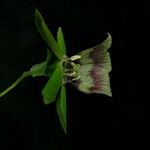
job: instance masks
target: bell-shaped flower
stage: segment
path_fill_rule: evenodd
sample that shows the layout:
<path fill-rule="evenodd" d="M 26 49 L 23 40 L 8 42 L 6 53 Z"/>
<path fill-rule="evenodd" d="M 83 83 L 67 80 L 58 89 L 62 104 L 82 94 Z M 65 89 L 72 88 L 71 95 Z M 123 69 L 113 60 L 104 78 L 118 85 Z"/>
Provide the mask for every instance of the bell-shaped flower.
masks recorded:
<path fill-rule="evenodd" d="M 81 56 L 81 60 L 80 58 L 78 61 L 79 66 L 77 70 L 80 77 L 75 83 L 74 81 L 74 85 L 81 91 L 88 94 L 93 93 L 101 93 L 109 96 L 113 95 L 111 93 L 109 77 L 109 73 L 111 70 L 111 62 L 109 53 L 107 50 L 110 48 L 111 44 L 111 36 L 108 32 L 107 34 L 107 37 L 105 41 L 104 41 L 100 44 L 92 48 L 90 48 L 79 53 L 78 55 Z"/>

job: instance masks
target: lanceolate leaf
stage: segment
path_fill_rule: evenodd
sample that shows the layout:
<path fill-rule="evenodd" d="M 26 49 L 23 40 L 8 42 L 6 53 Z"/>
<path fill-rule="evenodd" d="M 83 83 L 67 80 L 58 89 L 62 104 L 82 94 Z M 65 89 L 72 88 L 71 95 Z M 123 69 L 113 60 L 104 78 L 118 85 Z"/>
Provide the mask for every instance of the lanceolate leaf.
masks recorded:
<path fill-rule="evenodd" d="M 45 104 L 48 104 L 55 101 L 56 99 L 56 97 L 62 84 L 63 74 L 62 76 L 62 72 L 61 68 L 62 69 L 59 63 L 58 64 L 56 68 L 53 73 L 52 73 L 50 78 L 49 79 L 47 83 L 43 89 L 42 91 L 43 99 Z"/>
<path fill-rule="evenodd" d="M 57 42 L 58 46 L 64 54 L 65 56 L 66 52 L 66 49 L 65 42 L 63 34 L 61 27 L 58 28 L 57 37 Z"/>
<path fill-rule="evenodd" d="M 61 123 L 64 131 L 67 132 L 66 130 L 67 126 L 67 122 L 66 109 L 66 90 L 64 84 L 61 88 L 60 94 L 59 94 L 56 107 L 57 107 L 57 113 L 59 117 Z"/>
<path fill-rule="evenodd" d="M 36 8 L 35 15 L 35 22 L 37 29 L 45 42 L 47 43 L 49 47 L 53 52 L 59 59 L 63 58 L 64 53 L 62 52 L 64 51 L 61 51 L 57 44 L 55 39 L 54 38 L 51 32 L 48 28 L 44 21 L 43 17 L 42 16 L 38 10 Z"/>

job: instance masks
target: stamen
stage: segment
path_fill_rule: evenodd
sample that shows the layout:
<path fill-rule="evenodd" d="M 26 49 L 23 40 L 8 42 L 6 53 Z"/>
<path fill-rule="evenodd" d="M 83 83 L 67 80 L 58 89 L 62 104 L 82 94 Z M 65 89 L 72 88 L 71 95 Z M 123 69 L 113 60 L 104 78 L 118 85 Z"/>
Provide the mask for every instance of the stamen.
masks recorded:
<path fill-rule="evenodd" d="M 73 62 L 70 63 L 72 67 L 75 67 L 76 64 Z"/>
<path fill-rule="evenodd" d="M 72 79 L 72 81 L 74 81 L 79 80 L 81 76 L 79 74 L 78 77 Z"/>
<path fill-rule="evenodd" d="M 71 72 L 73 73 L 65 73 L 63 74 L 70 77 L 74 77 L 76 75 L 76 71 Z"/>
<path fill-rule="evenodd" d="M 69 58 L 71 59 L 69 60 L 74 61 L 82 58 L 81 57 L 80 55 L 79 55 L 75 55 Z"/>
<path fill-rule="evenodd" d="M 74 56 L 73 56 L 69 58 L 63 60 L 62 64 L 64 77 L 63 82 L 63 84 L 68 83 L 70 83 L 79 79 L 80 79 L 81 76 L 80 76 L 79 72 L 80 64 L 77 63 L 77 64 L 73 61 L 80 59 L 81 57 L 80 55 L 76 55 Z"/>

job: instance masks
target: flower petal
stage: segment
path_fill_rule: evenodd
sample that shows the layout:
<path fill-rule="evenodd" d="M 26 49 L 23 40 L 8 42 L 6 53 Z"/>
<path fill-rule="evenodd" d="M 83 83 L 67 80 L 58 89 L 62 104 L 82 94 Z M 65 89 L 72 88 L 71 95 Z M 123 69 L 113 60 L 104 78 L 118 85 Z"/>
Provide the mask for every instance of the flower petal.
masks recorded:
<path fill-rule="evenodd" d="M 92 64 L 90 63 L 94 64 L 92 63 L 96 64 L 96 63 L 100 64 L 102 68 L 105 68 L 109 70 L 107 71 L 111 71 L 111 62 L 109 52 L 107 52 L 111 45 L 112 41 L 111 35 L 108 33 L 107 32 L 107 37 L 105 41 L 104 41 L 100 44 L 96 46 L 83 51 L 78 54 L 81 56 L 80 62 L 82 65 L 87 64 Z"/>
<path fill-rule="evenodd" d="M 88 94 L 93 93 L 100 93 L 105 94 L 109 96 L 112 96 L 110 87 L 109 74 L 110 70 L 111 72 L 111 62 L 109 52 L 107 52 L 111 45 L 111 36 L 108 32 L 107 38 L 105 41 L 98 45 L 94 47 L 83 51 L 78 54 L 81 55 L 81 60 L 80 58 L 79 62 L 81 66 L 78 71 L 81 77 L 80 78 L 78 81 L 74 82 L 74 85 L 81 91 Z"/>

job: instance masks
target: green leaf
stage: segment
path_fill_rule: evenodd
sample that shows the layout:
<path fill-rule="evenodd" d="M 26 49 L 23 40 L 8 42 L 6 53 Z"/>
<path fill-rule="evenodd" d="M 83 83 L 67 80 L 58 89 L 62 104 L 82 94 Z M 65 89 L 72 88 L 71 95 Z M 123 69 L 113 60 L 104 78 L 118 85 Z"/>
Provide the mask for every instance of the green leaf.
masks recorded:
<path fill-rule="evenodd" d="M 47 76 L 46 71 L 49 60 L 50 61 L 52 54 L 48 49 L 47 51 L 47 57 L 46 61 L 43 62 L 38 64 L 33 65 L 30 70 L 32 75 L 32 77 L 43 76 Z"/>
<path fill-rule="evenodd" d="M 35 22 L 37 29 L 39 32 L 44 41 L 48 44 L 49 47 L 58 58 L 61 59 L 63 58 L 64 54 L 60 49 L 57 44 L 57 43 L 52 34 L 51 31 L 50 31 L 45 23 L 43 18 L 39 11 L 36 9 L 35 12 Z"/>
<path fill-rule="evenodd" d="M 64 54 L 65 56 L 66 52 L 66 49 L 64 37 L 61 27 L 58 28 L 57 37 L 57 42 L 58 46 Z"/>
<path fill-rule="evenodd" d="M 58 93 L 60 88 L 62 84 L 63 75 L 62 74 L 62 69 L 59 63 L 58 64 L 56 68 L 49 79 L 42 91 L 43 99 L 45 104 L 48 104 L 55 101 L 56 99 L 57 93 Z"/>
<path fill-rule="evenodd" d="M 64 85 L 62 85 L 60 93 L 58 97 L 57 106 L 56 104 L 57 109 L 57 113 L 59 117 L 60 121 L 64 131 L 65 131 L 66 134 L 67 130 L 66 132 L 67 126 L 67 121 L 66 106 L 66 90 Z"/>

